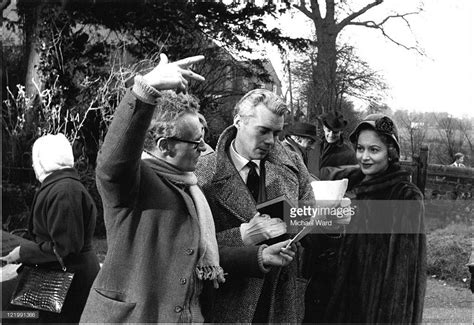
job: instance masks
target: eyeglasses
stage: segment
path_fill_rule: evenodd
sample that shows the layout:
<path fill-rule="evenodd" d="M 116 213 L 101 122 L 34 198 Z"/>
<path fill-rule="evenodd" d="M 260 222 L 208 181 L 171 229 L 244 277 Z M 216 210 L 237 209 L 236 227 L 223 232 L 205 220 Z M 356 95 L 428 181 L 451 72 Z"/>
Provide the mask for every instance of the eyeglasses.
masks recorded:
<path fill-rule="evenodd" d="M 172 136 L 174 137 L 168 137 L 167 139 L 178 141 L 182 142 L 187 143 L 193 144 L 193 149 L 198 149 L 202 142 L 203 143 L 204 143 L 204 139 L 202 137 L 199 141 L 195 141 L 182 139 L 178 137 Z"/>

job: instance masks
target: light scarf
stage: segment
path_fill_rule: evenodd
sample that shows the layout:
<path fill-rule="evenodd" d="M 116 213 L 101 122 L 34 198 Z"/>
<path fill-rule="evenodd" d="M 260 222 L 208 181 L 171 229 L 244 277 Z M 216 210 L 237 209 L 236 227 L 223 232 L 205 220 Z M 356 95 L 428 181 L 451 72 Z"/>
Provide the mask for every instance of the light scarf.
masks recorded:
<path fill-rule="evenodd" d="M 142 158 L 156 173 L 174 183 L 183 184 L 189 186 L 189 191 L 195 206 L 199 222 L 200 234 L 199 250 L 200 256 L 195 270 L 199 280 L 212 280 L 215 288 L 219 288 L 218 283 L 225 282 L 223 269 L 219 266 L 219 258 L 218 247 L 216 238 L 214 222 L 211 210 L 203 193 L 197 184 L 197 176 L 192 172 L 184 172 L 172 165 L 148 152 L 143 152 Z"/>
<path fill-rule="evenodd" d="M 51 134 L 45 135 L 37 139 L 33 144 L 32 153 L 33 165 L 36 177 L 42 183 L 46 177 L 50 175 L 55 171 L 67 168 L 73 168 L 74 164 L 73 150 L 70 143 L 63 133 L 59 133 L 55 135 Z"/>

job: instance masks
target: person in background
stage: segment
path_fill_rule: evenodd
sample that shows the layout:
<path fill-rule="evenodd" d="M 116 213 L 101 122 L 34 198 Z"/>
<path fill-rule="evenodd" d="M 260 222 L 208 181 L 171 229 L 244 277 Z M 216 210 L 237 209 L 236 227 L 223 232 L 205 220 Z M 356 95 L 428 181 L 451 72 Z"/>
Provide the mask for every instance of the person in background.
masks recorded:
<path fill-rule="evenodd" d="M 317 137 L 317 133 L 316 126 L 312 124 L 304 122 L 295 122 L 288 127 L 287 132 L 285 138 L 282 142 L 283 146 L 289 150 L 294 152 L 298 154 L 303 160 L 303 161 L 307 167 L 308 161 L 308 151 L 312 149 L 316 141 Z"/>
<path fill-rule="evenodd" d="M 57 270 L 61 268 L 56 256 L 54 250 L 60 255 L 68 271 L 75 274 L 64 303 L 62 310 L 59 314 L 40 310 L 38 321 L 42 323 L 78 323 L 92 284 L 99 270 L 99 260 L 93 251 L 92 239 L 96 223 L 97 211 L 94 201 L 86 189 L 81 183 L 79 176 L 74 168 L 74 162 L 72 148 L 68 140 L 62 133 L 54 135 L 50 134 L 40 137 L 34 142 L 32 152 L 33 167 L 36 177 L 41 185 L 34 198 L 28 226 L 29 238 L 33 241 L 28 241 L 12 250 L 3 260 L 9 263 L 21 263 L 27 265 L 36 265 Z"/>
<path fill-rule="evenodd" d="M 311 235 L 311 249 L 306 249 L 304 268 L 304 273 L 310 280 L 305 295 L 305 314 L 304 323 L 310 323 L 320 322 L 321 318 L 325 311 L 333 290 L 333 286 L 336 280 L 336 265 L 339 246 L 343 237 L 344 228 L 342 225 L 339 232 L 333 233 L 315 234 Z M 319 159 L 318 170 L 316 174 L 323 180 L 335 180 L 345 178 L 349 178 L 349 183 L 352 183 L 352 177 L 359 168 L 352 144 L 348 143 L 343 137 L 342 133 L 347 125 L 347 122 L 340 113 L 328 112 L 318 117 L 322 125 L 324 133 L 324 137 L 317 142 L 316 149 L 311 152 L 310 170 L 314 168 L 315 159 Z"/>
<path fill-rule="evenodd" d="M 467 167 L 464 164 L 464 156 L 465 158 L 465 155 L 459 152 L 454 155 L 455 161 L 449 166 L 456 167 Z"/>
<path fill-rule="evenodd" d="M 319 178 L 322 180 L 332 180 L 346 178 L 355 170 L 359 168 L 358 167 L 354 149 L 352 145 L 343 138 L 343 130 L 347 127 L 347 122 L 344 118 L 343 115 L 338 112 L 329 112 L 323 114 L 318 117 L 323 127 L 324 135 L 319 144 L 319 155 L 320 159 L 319 166 Z"/>
<path fill-rule="evenodd" d="M 359 180 L 353 188 L 358 205 L 356 212 L 346 230 L 338 257 L 336 281 L 324 317 L 319 321 L 339 323 L 421 323 L 426 285 L 426 236 L 424 232 L 424 209 L 423 194 L 411 181 L 410 173 L 402 169 L 399 162 L 400 150 L 397 127 L 391 118 L 382 114 L 370 114 L 356 128 L 350 136 L 350 140 L 356 147 L 356 154 L 360 167 Z"/>
<path fill-rule="evenodd" d="M 277 137 L 283 128 L 286 106 L 282 99 L 267 89 L 256 89 L 249 92 L 236 104 L 234 112 L 234 124 L 223 131 L 219 139 L 215 152 L 200 159 L 196 171 L 200 185 L 210 203 L 214 218 L 222 263 L 227 263 L 228 267 L 223 266 L 229 274 L 224 285 L 216 291 L 212 305 L 212 322 L 221 323 L 260 323 L 301 322 L 303 305 L 302 300 L 304 292 L 297 281 L 298 273 L 298 263 L 290 263 L 295 255 L 295 247 L 284 249 L 289 241 L 283 241 L 270 246 L 260 243 L 267 239 L 276 237 L 286 232 L 286 225 L 280 219 L 257 214 L 257 204 L 284 195 L 297 207 L 299 202 L 308 202 L 314 204 L 314 195 L 310 184 L 311 178 L 302 160 L 296 153 L 284 149 Z"/>
<path fill-rule="evenodd" d="M 198 112 L 198 114 L 199 120 L 203 128 L 204 136 L 204 138 L 206 149 L 205 151 L 201 153 L 201 157 L 202 157 L 211 153 L 215 151 L 214 150 L 208 143 L 209 139 L 209 130 L 207 122 L 203 114 L 202 114 Z"/>
<path fill-rule="evenodd" d="M 104 205 L 108 250 L 103 266 L 94 283 L 81 319 L 85 323 L 203 323 L 204 317 L 199 299 L 204 285 L 208 284 L 218 287 L 224 280 L 224 273 L 220 263 L 211 210 L 197 183 L 194 171 L 200 155 L 205 149 L 202 127 L 197 114 L 198 105 L 194 98 L 180 93 L 186 91 L 190 79 L 204 81 L 203 77 L 191 71 L 189 66 L 203 60 L 204 56 L 194 56 L 170 64 L 165 54 L 161 54 L 159 64 L 148 74 L 135 76 L 133 88 L 126 93 L 115 113 L 99 154 L 97 172 L 97 183 Z"/>

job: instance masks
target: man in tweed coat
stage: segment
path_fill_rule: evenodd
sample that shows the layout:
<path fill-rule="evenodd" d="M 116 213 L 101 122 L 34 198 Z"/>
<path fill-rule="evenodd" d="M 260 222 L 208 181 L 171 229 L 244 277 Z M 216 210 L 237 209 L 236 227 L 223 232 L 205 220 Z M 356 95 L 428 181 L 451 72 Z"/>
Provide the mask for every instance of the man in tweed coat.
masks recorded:
<path fill-rule="evenodd" d="M 271 267 L 257 263 L 263 245 L 259 245 L 257 240 L 249 240 L 248 228 L 252 228 L 258 218 L 256 207 L 257 202 L 263 202 L 285 194 L 295 206 L 303 201 L 310 204 L 314 203 L 314 197 L 310 184 L 310 176 L 301 158 L 296 154 L 285 149 L 277 139 L 278 134 L 282 131 L 286 106 L 278 96 L 265 89 L 256 89 L 246 94 L 236 105 L 233 125 L 227 128 L 220 137 L 215 152 L 200 159 L 196 171 L 198 183 L 202 188 L 211 207 L 216 227 L 216 231 L 222 265 L 227 272 L 226 281 L 215 293 L 211 322 L 267 322 L 272 323 L 301 321 L 303 308 L 303 287 L 297 283 L 298 260 L 284 267 Z M 257 200 L 250 192 L 246 184 L 251 171 L 247 161 L 252 161 L 258 166 L 257 171 L 260 183 Z M 274 225 L 269 219 L 262 220 L 261 234 L 263 238 L 273 237 L 270 230 Z"/>

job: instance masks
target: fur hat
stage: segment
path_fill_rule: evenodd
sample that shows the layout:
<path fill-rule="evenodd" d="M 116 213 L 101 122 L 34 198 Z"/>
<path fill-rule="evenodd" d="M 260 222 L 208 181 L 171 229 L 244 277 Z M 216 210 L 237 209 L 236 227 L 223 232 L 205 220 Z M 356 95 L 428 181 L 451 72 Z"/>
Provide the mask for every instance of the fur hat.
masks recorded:
<path fill-rule="evenodd" d="M 72 168 L 74 165 L 74 161 L 72 148 L 68 140 L 63 134 L 60 133 L 55 135 L 49 134 L 41 137 L 36 140 L 33 145 L 32 152 L 33 165 L 37 179 L 41 182 L 54 171 L 66 168 Z"/>
<path fill-rule="evenodd" d="M 335 132 L 343 130 L 347 125 L 349 123 L 344 119 L 343 115 L 338 112 L 328 112 L 319 116 L 318 118 L 324 126 Z"/>
<path fill-rule="evenodd" d="M 355 129 L 351 134 L 349 138 L 351 142 L 355 144 L 357 141 L 358 136 L 362 128 L 367 126 L 377 132 L 388 136 L 392 139 L 399 154 L 400 154 L 400 148 L 398 136 L 398 132 L 397 127 L 391 118 L 386 115 L 377 113 L 379 114 L 371 114 L 367 116 L 364 120 L 359 123 Z"/>

